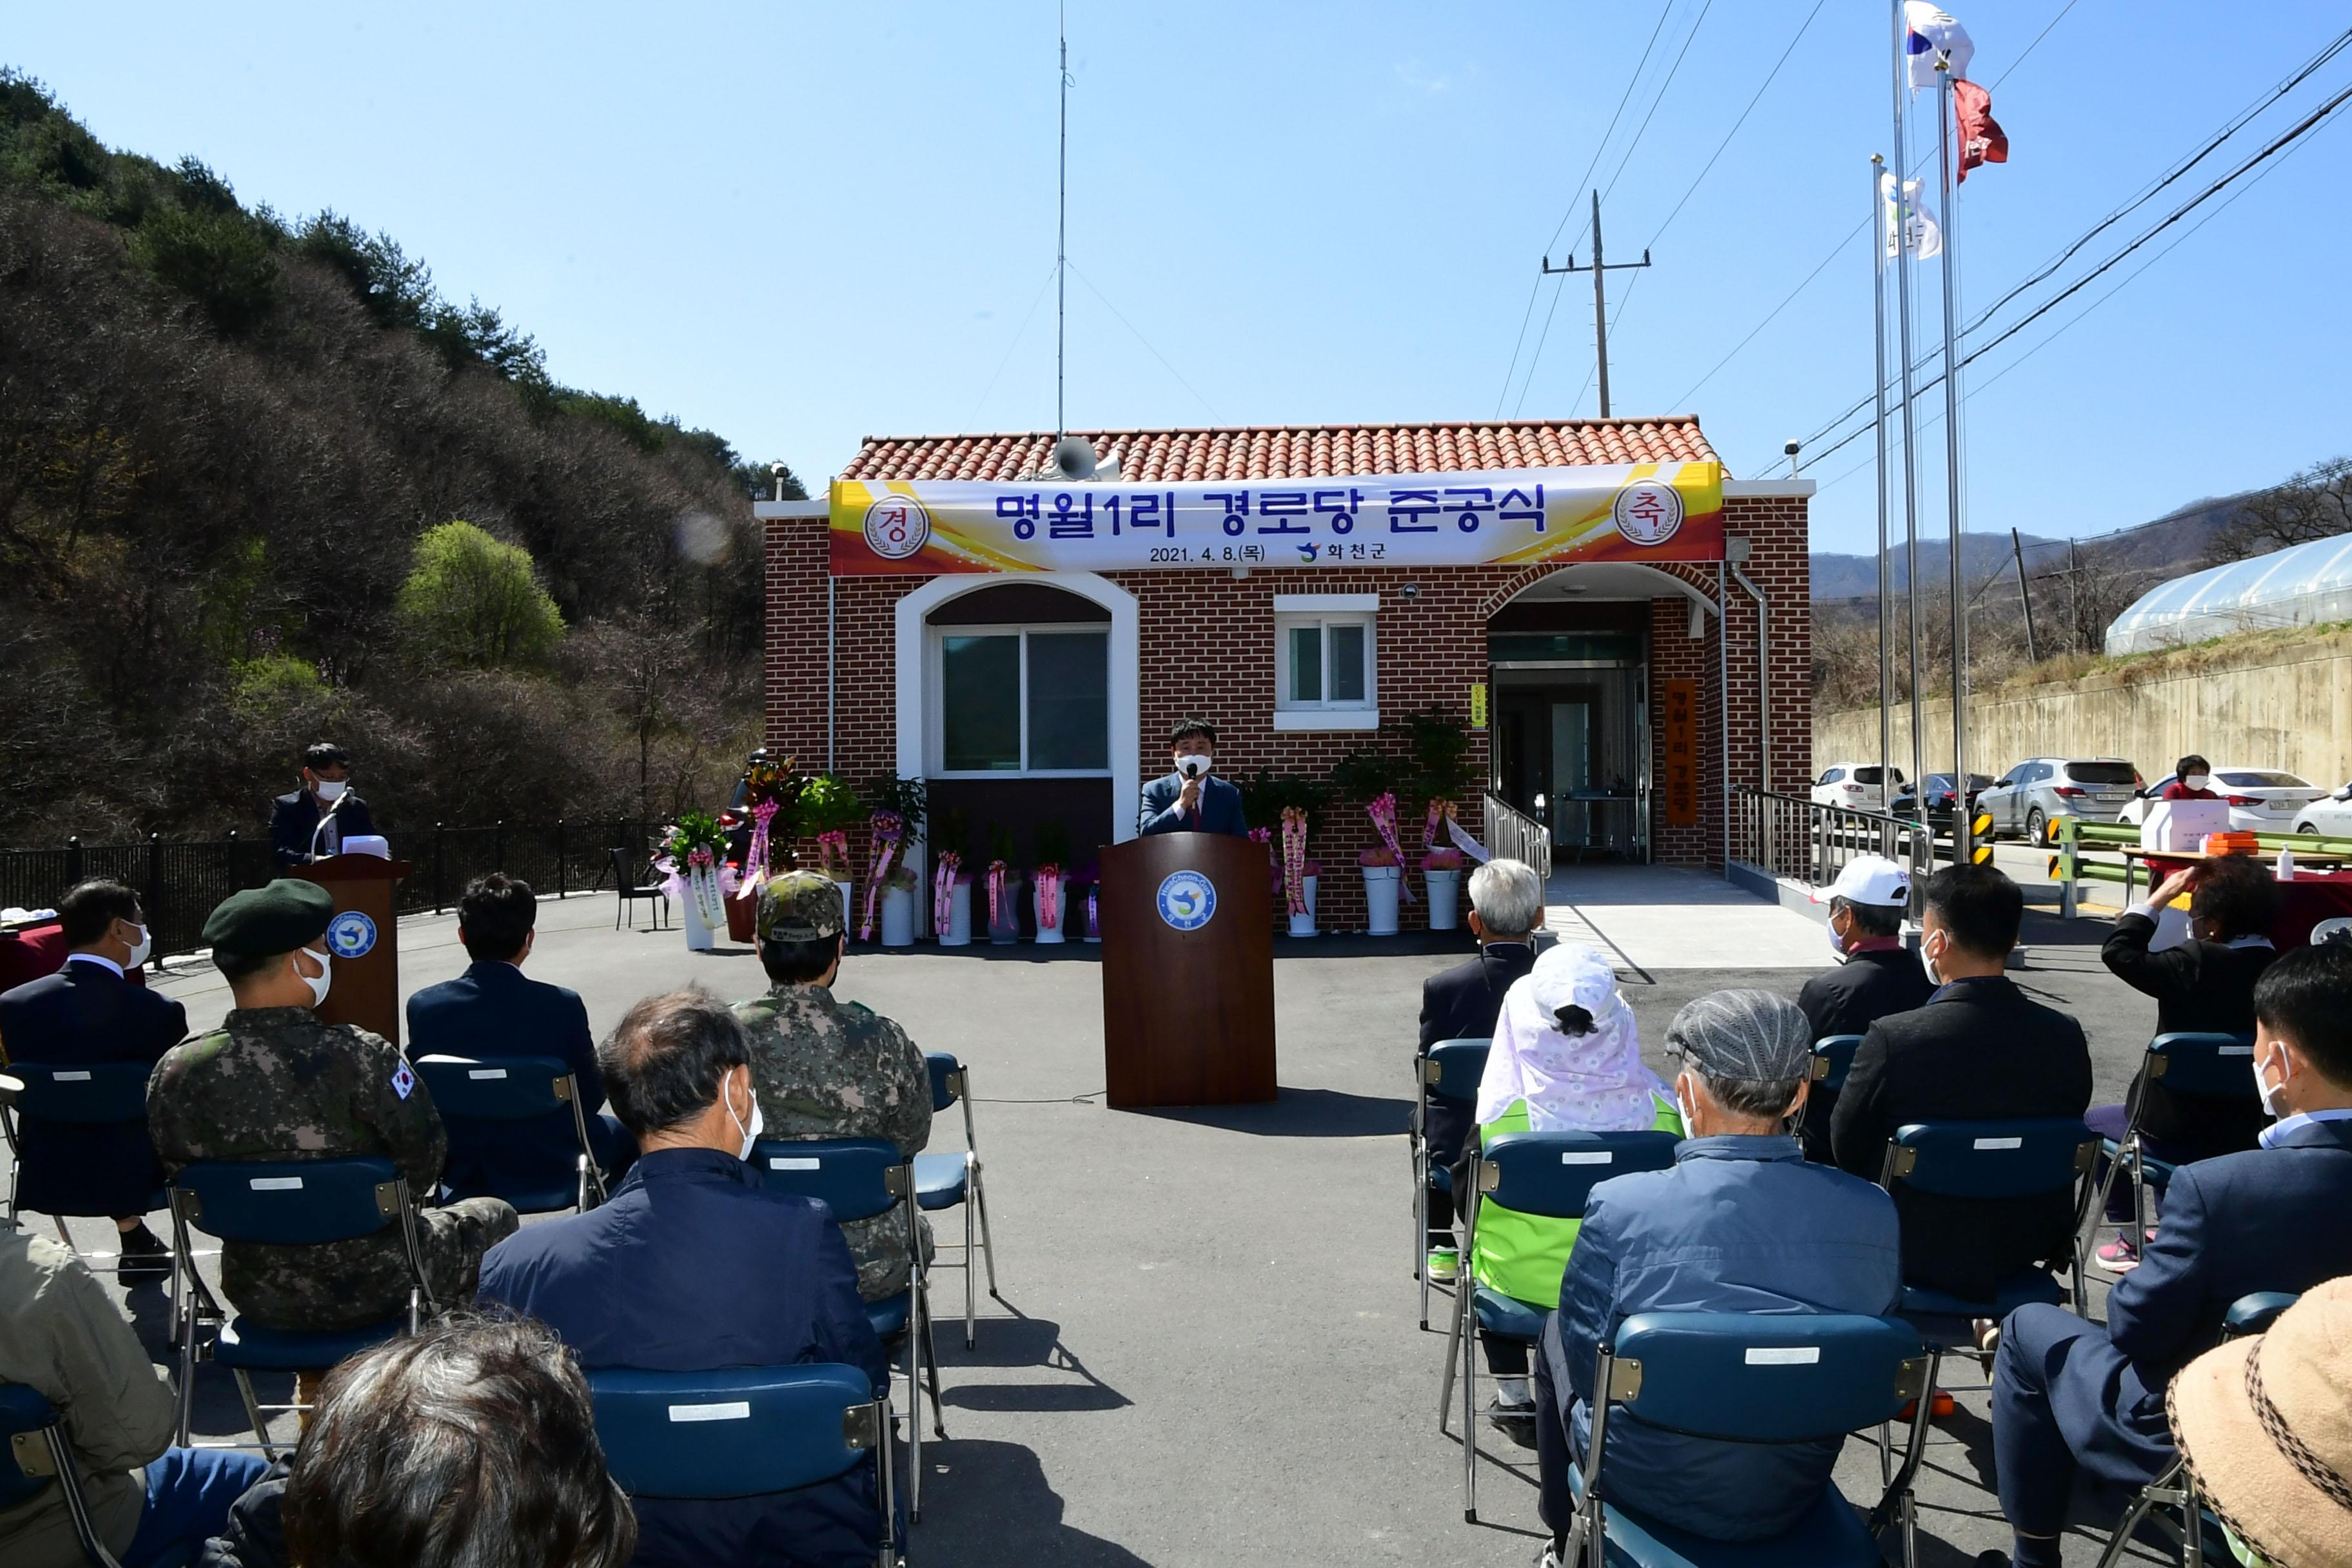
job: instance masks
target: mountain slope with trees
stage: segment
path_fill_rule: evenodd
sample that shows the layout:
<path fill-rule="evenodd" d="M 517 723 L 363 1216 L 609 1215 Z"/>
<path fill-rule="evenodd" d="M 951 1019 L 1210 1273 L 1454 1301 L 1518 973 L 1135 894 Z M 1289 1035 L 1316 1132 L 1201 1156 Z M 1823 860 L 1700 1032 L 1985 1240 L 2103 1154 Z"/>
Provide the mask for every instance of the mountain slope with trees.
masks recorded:
<path fill-rule="evenodd" d="M 300 744 L 329 736 L 354 750 L 364 793 L 394 832 L 450 823 L 667 813 L 714 797 L 757 739 L 763 607 L 761 550 L 748 500 L 772 481 L 716 436 L 553 381 L 535 342 L 486 306 L 443 300 L 424 263 L 332 212 L 296 221 L 240 203 L 227 181 L 192 159 L 173 166 L 105 147 L 29 79 L 0 71 L 0 845 L 258 828 L 268 795 L 289 788 Z"/>

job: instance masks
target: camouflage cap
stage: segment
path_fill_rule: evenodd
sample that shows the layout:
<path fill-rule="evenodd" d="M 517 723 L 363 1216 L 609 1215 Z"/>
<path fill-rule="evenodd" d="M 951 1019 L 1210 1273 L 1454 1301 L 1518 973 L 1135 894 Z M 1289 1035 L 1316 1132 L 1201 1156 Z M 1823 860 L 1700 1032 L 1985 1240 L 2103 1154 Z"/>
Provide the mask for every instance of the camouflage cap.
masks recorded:
<path fill-rule="evenodd" d="M 839 884 L 814 872 L 798 871 L 768 879 L 761 888 L 757 912 L 757 932 L 761 941 L 815 941 L 840 935 L 845 929 L 844 900 Z"/>
<path fill-rule="evenodd" d="M 214 909 L 202 930 L 202 941 L 215 950 L 257 958 L 290 952 L 309 944 L 324 933 L 335 912 L 333 897 L 322 885 L 298 879 L 279 879 L 261 887 L 235 893 Z"/>

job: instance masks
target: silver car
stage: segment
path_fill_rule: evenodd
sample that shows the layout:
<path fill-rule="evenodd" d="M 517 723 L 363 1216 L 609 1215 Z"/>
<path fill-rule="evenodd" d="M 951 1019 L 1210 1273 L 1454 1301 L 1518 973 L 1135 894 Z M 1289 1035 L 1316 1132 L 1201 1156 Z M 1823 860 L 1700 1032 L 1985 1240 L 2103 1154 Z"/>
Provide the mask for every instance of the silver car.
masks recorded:
<path fill-rule="evenodd" d="M 2049 825 L 2057 817 L 2071 816 L 2086 822 L 2111 824 L 2120 821 L 2140 788 L 2140 777 L 2131 763 L 2117 758 L 2075 759 L 2043 757 L 2021 763 L 1978 795 L 1979 814 L 1990 814 L 1994 836 L 2022 836 L 2034 844 L 2049 842 Z"/>

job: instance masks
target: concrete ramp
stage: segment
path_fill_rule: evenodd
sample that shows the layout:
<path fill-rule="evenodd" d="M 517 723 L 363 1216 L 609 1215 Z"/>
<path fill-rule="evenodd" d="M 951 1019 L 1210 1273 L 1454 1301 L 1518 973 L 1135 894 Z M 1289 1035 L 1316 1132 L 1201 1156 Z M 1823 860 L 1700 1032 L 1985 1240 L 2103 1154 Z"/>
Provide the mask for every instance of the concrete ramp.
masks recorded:
<path fill-rule="evenodd" d="M 1565 940 L 1588 942 L 1611 954 L 1619 966 L 1644 971 L 1705 969 L 1824 968 L 1832 962 L 1820 923 L 1700 870 L 1658 866 L 1574 865 L 1557 867 L 1546 889 L 1546 923 Z"/>

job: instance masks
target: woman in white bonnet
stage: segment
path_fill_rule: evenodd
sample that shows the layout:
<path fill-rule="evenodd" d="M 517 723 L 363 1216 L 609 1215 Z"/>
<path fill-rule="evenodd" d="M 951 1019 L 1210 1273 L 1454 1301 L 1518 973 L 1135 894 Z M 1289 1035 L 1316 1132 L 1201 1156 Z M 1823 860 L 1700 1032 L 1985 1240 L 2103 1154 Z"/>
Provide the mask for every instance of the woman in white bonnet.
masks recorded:
<path fill-rule="evenodd" d="M 1481 1146 L 1505 1132 L 1682 1131 L 1669 1086 L 1641 1062 L 1637 1023 L 1607 960 L 1591 946 L 1561 942 L 1538 958 L 1530 973 L 1513 984 L 1502 1005 L 1475 1103 Z M 1479 1283 L 1544 1311 L 1554 1310 L 1580 1222 L 1523 1214 L 1487 1200 L 1479 1208 L 1471 1270 Z M 1482 1342 L 1499 1390 L 1486 1415 L 1498 1428 L 1522 1443 L 1532 1443 L 1534 1414 L 1525 1345 L 1489 1337 Z"/>

